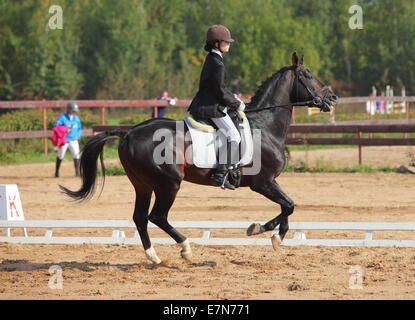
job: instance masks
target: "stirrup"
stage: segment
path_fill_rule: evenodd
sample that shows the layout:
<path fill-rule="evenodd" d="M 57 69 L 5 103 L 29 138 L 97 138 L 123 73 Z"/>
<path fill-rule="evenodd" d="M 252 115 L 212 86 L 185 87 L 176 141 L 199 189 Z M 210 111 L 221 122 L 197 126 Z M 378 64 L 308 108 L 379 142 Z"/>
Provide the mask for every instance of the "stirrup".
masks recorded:
<path fill-rule="evenodd" d="M 217 177 L 216 174 L 218 173 L 213 174 L 211 177 L 211 181 L 212 185 L 221 187 L 221 189 L 227 189 L 234 190 L 235 188 L 234 184 L 233 186 L 228 180 L 229 172 L 228 170 L 224 175 L 223 177 Z"/>
<path fill-rule="evenodd" d="M 224 189 L 229 189 L 234 190 L 235 188 L 235 186 L 230 183 L 228 179 L 228 178 L 230 171 L 228 170 L 225 175 L 223 179 L 223 181 L 220 187 L 222 188 L 220 189 L 226 190 Z"/>

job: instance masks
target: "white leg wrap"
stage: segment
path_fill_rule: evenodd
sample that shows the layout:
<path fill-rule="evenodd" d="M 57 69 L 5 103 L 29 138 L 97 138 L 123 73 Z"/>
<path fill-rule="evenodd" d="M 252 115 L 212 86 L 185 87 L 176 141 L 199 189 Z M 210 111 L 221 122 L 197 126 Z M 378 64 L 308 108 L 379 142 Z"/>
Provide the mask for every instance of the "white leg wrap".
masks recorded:
<path fill-rule="evenodd" d="M 161 262 L 160 258 L 157 255 L 153 247 L 148 248 L 150 249 L 145 250 L 145 254 L 147 258 L 155 264 L 160 264 Z"/>
<path fill-rule="evenodd" d="M 183 242 L 178 244 L 180 245 L 182 249 L 181 251 L 181 255 L 183 259 L 188 260 L 190 261 L 192 257 L 192 252 L 189 241 L 187 239 Z"/>
<path fill-rule="evenodd" d="M 282 242 L 281 238 L 280 238 L 279 234 L 275 233 L 276 234 L 273 234 L 271 238 L 273 249 L 276 250 L 278 249 Z"/>

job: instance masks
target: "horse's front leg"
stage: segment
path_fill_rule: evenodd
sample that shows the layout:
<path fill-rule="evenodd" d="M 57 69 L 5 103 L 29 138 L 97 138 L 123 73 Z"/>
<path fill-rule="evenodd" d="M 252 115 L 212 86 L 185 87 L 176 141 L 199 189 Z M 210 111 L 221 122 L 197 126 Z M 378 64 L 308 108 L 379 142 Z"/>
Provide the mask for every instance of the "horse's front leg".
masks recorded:
<path fill-rule="evenodd" d="M 252 224 L 247 230 L 247 235 L 249 236 L 259 234 L 268 231 L 273 231 L 279 224 L 279 233 L 272 238 L 274 247 L 281 242 L 284 238 L 289 229 L 288 222 L 288 216 L 292 214 L 294 210 L 295 205 L 293 200 L 287 196 L 281 188 L 275 181 L 261 182 L 257 181 L 255 184 L 255 182 L 249 187 L 254 191 L 259 193 L 263 195 L 274 202 L 278 203 L 281 207 L 281 213 L 275 218 L 269 221 L 263 225 L 256 223 Z"/>

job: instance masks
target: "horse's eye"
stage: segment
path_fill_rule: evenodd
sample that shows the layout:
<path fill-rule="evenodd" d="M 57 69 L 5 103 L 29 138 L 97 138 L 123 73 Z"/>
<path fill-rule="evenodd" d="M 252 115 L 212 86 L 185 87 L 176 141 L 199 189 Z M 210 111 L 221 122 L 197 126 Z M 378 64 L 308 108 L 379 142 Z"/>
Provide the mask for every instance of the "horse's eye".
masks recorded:
<path fill-rule="evenodd" d="M 305 77 L 308 79 L 312 79 L 312 77 L 310 73 L 305 73 Z"/>

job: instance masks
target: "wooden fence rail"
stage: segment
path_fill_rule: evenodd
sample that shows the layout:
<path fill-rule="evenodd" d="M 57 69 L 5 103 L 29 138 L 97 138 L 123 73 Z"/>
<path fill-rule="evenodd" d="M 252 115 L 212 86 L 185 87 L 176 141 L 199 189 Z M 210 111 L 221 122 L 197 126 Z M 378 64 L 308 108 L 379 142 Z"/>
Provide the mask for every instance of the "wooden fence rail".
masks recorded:
<path fill-rule="evenodd" d="M 402 146 L 415 145 L 415 138 L 363 138 L 363 133 L 415 133 L 415 124 L 375 124 L 371 125 L 367 124 L 349 124 L 345 125 L 339 124 L 290 124 L 289 133 L 316 134 L 343 133 L 356 134 L 357 138 L 314 138 L 310 137 L 302 138 L 287 138 L 286 145 L 358 145 L 358 163 L 362 166 L 362 146 Z M 133 125 L 95 125 L 93 128 L 93 134 L 107 130 L 118 129 L 129 129 Z"/>
<path fill-rule="evenodd" d="M 4 132 L 0 132 L 0 140 L 3 139 L 10 139 L 31 138 L 51 138 L 52 136 L 52 130 L 40 131 L 22 131 Z M 89 136 L 93 135 L 93 130 L 91 129 L 83 129 L 82 132 L 82 136 Z"/>

